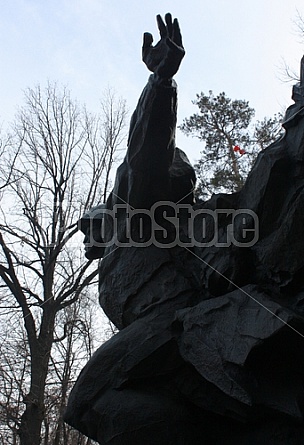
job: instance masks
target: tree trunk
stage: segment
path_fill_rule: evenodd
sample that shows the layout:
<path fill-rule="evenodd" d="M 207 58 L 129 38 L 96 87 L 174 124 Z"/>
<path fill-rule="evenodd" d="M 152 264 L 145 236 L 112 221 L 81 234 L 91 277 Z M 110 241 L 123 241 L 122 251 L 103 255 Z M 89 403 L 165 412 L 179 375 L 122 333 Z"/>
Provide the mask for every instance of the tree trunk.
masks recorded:
<path fill-rule="evenodd" d="M 29 399 L 26 403 L 26 408 L 21 418 L 20 431 L 19 429 L 20 443 L 22 445 L 39 445 L 41 442 L 41 427 L 43 419 L 43 410 L 38 405 L 35 401 L 29 401 Z"/>
<path fill-rule="evenodd" d="M 63 417 L 66 404 L 67 401 L 68 385 L 70 379 L 71 367 L 71 355 L 72 351 L 73 331 L 73 325 L 71 329 L 67 336 L 68 336 L 67 347 L 66 359 L 61 385 L 61 399 L 59 407 L 59 414 L 56 432 L 53 445 L 60 445 L 62 439 L 64 439 L 64 424 Z"/>
<path fill-rule="evenodd" d="M 41 323 L 41 329 L 38 338 L 29 338 L 31 358 L 31 381 L 30 390 L 25 398 L 24 402 L 26 406 L 24 413 L 22 414 L 19 432 L 20 440 L 20 445 L 41 445 L 41 431 L 45 413 L 45 405 L 44 405 L 46 381 L 48 370 L 49 361 L 53 340 L 54 322 L 56 313 L 51 306 L 45 305 Z"/>

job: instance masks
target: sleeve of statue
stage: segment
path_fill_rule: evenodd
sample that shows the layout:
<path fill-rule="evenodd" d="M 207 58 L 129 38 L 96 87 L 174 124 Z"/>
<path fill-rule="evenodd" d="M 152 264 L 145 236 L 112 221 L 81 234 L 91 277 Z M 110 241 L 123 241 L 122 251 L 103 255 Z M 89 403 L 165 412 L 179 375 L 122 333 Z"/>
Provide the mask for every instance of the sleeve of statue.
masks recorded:
<path fill-rule="evenodd" d="M 169 168 L 172 163 L 175 147 L 175 138 L 177 103 L 177 87 L 174 80 L 157 80 L 154 75 L 151 75 L 148 83 L 143 91 L 131 120 L 127 154 L 125 159 L 128 169 L 128 203 L 135 208 L 150 208 L 155 202 L 169 200 L 170 198 L 169 183 Z"/>

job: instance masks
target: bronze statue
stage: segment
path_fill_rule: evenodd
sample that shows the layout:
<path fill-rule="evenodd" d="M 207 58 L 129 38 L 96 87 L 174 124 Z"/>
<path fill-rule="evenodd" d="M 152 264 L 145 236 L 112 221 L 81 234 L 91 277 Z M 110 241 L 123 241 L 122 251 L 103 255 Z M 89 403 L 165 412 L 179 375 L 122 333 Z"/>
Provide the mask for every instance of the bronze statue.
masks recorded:
<path fill-rule="evenodd" d="M 301 107 L 303 78 L 294 98 L 297 118 L 287 119 L 286 134 L 260 154 L 242 190 L 234 194 L 220 194 L 203 203 L 194 203 L 195 174 L 184 152 L 175 146 L 176 110 L 176 85 L 173 79 L 185 54 L 178 22 L 167 13 L 164 21 L 157 15 L 160 40 L 154 47 L 152 35 L 145 32 L 143 43 L 143 61 L 152 73 L 132 117 L 126 157 L 117 171 L 115 184 L 106 204 L 87 213 L 81 221 L 81 229 L 86 232 L 87 258 L 104 258 L 99 262 L 100 279 L 99 283 L 100 305 L 120 332 L 100 347 L 82 371 L 72 391 L 65 417 L 65 421 L 102 445 L 223 445 L 267 443 L 271 445 L 302 444 L 304 440 L 303 411 L 304 334 L 303 323 L 304 281 L 303 276 L 304 265 L 302 228 L 304 215 L 304 123 Z M 156 225 L 167 232 L 162 244 L 151 241 L 151 225 L 143 223 L 152 210 Z M 189 217 L 183 218 L 183 208 L 197 214 L 193 235 L 196 241 L 187 245 Z M 127 212 L 140 209 L 129 232 L 127 228 Z M 259 229 L 258 237 L 251 243 L 245 243 L 243 234 Z M 164 218 L 164 214 L 181 204 L 177 219 Z M 235 242 L 228 243 L 234 214 L 242 214 L 233 227 Z M 215 228 L 205 217 L 213 212 L 218 216 L 218 224 Z M 217 242 L 213 244 L 198 242 L 212 239 L 215 229 Z M 252 214 L 258 218 L 259 227 L 253 227 Z M 169 243 L 178 234 L 180 243 Z M 208 235 L 202 233 L 203 221 Z"/>

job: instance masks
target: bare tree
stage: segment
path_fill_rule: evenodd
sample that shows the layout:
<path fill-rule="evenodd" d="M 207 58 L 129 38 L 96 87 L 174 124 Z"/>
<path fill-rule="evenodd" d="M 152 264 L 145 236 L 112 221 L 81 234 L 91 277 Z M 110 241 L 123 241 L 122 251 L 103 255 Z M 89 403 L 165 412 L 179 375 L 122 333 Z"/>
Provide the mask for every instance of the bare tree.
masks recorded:
<path fill-rule="evenodd" d="M 279 79 L 283 82 L 299 82 L 300 78 L 298 70 L 298 67 L 294 68 L 289 65 L 285 58 L 282 58 L 281 65 L 280 63 L 278 75 Z M 296 15 L 293 21 L 294 28 L 294 32 L 300 44 L 304 44 L 304 19 L 302 15 L 299 10 L 296 10 Z"/>
<path fill-rule="evenodd" d="M 0 173 L 1 177 L 0 182 L 0 199 L 2 194 L 3 193 L 1 193 L 13 179 L 12 178 L 13 167 L 14 167 L 16 160 L 18 156 L 18 149 L 16 150 L 12 150 L 11 147 L 12 142 L 11 140 L 11 136 L 7 135 L 3 139 L 1 132 L 1 128 L 0 130 L 0 158 L 1 160 L 4 156 L 10 156 L 10 163 L 12 167 L 12 168 L 8 175 L 3 171 L 1 163 L 0 164 Z"/>
<path fill-rule="evenodd" d="M 44 398 L 45 409 L 41 435 L 41 443 L 45 445 L 87 445 L 95 443 L 74 430 L 63 422 L 63 414 L 66 406 L 67 396 L 81 369 L 91 355 L 96 346 L 109 337 L 107 330 L 108 322 L 97 303 L 96 295 L 91 295 L 91 292 L 84 292 L 81 298 L 72 305 L 65 308 L 57 314 L 55 326 L 54 341 L 51 353 Z M 13 312 L 6 306 L 6 310 L 10 311 L 9 318 L 2 317 L 6 322 L 0 332 L 0 443 L 7 445 L 15 445 L 19 444 L 18 430 L 23 410 L 23 398 L 27 391 L 30 375 L 30 358 L 25 331 L 22 327 L 22 320 L 19 316 L 18 311 Z"/>
<path fill-rule="evenodd" d="M 297 36 L 298 36 L 300 43 L 304 43 L 304 20 L 303 16 L 299 10 L 297 8 L 296 12 L 296 16 L 293 22 L 294 22 L 295 31 Z"/>
<path fill-rule="evenodd" d="M 109 155 L 107 165 L 105 166 L 106 172 L 104 184 L 103 197 L 104 202 L 105 202 L 109 187 L 110 175 L 114 161 L 116 160 L 116 155 L 119 155 L 118 151 L 125 139 L 124 129 L 126 120 L 126 108 L 124 99 L 116 97 L 115 90 L 114 92 L 109 86 L 105 91 L 101 101 L 102 117 L 101 122 L 102 130 L 101 135 L 104 146 L 109 147 Z"/>
<path fill-rule="evenodd" d="M 115 153 L 122 140 L 126 111 L 124 102 L 117 103 L 112 95 L 110 99 L 111 108 L 104 105 L 102 118 L 90 115 L 71 99 L 67 88 L 60 92 L 56 85 L 49 85 L 43 92 L 40 87 L 26 91 L 26 102 L 17 119 L 10 149 L 2 152 L 1 167 L 5 183 L 0 221 L 0 239 L 1 251 L 0 276 L 8 307 L 13 305 L 23 318 L 26 342 L 29 353 L 29 371 L 26 385 L 27 389 L 22 401 L 24 410 L 16 426 L 21 445 L 37 445 L 41 443 L 41 434 L 46 411 L 45 401 L 47 393 L 49 373 L 55 362 L 52 355 L 55 345 L 67 340 L 79 330 L 83 322 L 77 321 L 73 308 L 71 321 L 61 315 L 79 302 L 97 275 L 97 268 L 83 258 L 79 248 L 78 219 L 85 210 L 105 200 Z M 62 388 L 70 377 L 70 370 L 61 374 L 62 392 L 67 390 Z M 58 338 L 58 325 L 62 324 L 63 334 Z M 59 445 L 62 434 L 60 427 L 57 434 Z M 119 116 L 117 125 L 109 126 Z M 108 131 L 114 132 L 109 138 Z"/>
<path fill-rule="evenodd" d="M 24 330 L 21 329 L 20 320 L 18 317 L 11 317 L 6 319 L 5 327 L 2 327 L 0 337 L 0 352 L 1 356 L 0 367 L 0 386 L 1 390 L 0 399 L 0 443 L 8 445 L 15 445 L 19 443 L 18 438 L 18 428 L 20 424 L 20 417 L 23 406 L 24 389 L 26 388 L 26 378 L 29 374 L 30 363 L 27 344 Z"/>

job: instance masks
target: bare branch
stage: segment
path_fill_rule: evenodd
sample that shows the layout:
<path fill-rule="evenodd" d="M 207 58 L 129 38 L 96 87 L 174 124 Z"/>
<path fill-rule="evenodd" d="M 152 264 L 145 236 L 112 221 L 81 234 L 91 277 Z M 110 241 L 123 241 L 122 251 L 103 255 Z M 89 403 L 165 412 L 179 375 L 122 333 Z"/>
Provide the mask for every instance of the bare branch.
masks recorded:
<path fill-rule="evenodd" d="M 27 442 L 35 445 L 41 442 L 41 426 L 45 425 L 44 442 L 49 444 L 54 438 L 51 434 L 51 427 L 56 437 L 56 443 L 72 443 L 63 425 L 62 415 L 68 388 L 75 376 L 75 370 L 79 363 L 79 354 L 84 357 L 92 352 L 91 327 L 93 316 L 89 305 L 88 286 L 96 280 L 99 271 L 81 257 L 77 224 L 84 211 L 98 204 L 106 199 L 117 151 L 123 145 L 126 113 L 125 102 L 121 99 L 116 100 L 113 91 L 104 97 L 101 106 L 101 116 L 93 116 L 71 99 L 69 91 L 65 88 L 59 89 L 56 84 L 50 84 L 44 89 L 38 87 L 26 90 L 25 103 L 18 116 L 8 143 L 0 146 L 1 163 L 0 172 L 4 179 L 0 186 L 3 198 L 0 213 L 0 285 L 1 297 L 0 316 L 11 313 L 13 318 L 23 320 L 25 328 L 19 327 L 18 334 L 24 333 L 24 373 L 14 374 L 13 381 L 25 377 L 20 387 L 10 387 L 8 374 L 3 369 L 3 377 L 12 396 L 19 392 L 16 415 L 12 410 L 11 418 L 17 433 L 25 436 L 31 432 Z M 16 353 L 12 352 L 7 364 L 10 368 Z M 7 416 L 12 405 L 6 405 Z M 0 389 L 0 406 L 3 401 Z M 2 362 L 0 359 L 0 379 Z M 15 333 L 12 327 L 11 336 Z"/>

